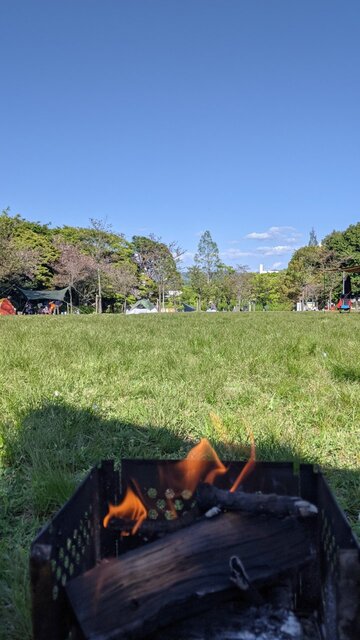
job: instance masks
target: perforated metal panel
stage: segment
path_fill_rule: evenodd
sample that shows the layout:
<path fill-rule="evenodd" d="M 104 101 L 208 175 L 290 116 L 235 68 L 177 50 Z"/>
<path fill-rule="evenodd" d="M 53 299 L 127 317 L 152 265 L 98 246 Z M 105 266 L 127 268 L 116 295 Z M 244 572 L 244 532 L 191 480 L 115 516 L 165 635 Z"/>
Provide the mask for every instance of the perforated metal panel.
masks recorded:
<path fill-rule="evenodd" d="M 64 587 L 68 581 L 90 569 L 101 559 L 117 555 L 143 543 L 140 536 L 120 537 L 118 533 L 104 528 L 102 524 L 109 503 L 118 504 L 130 477 L 136 479 L 149 504 L 149 518 L 165 520 L 173 516 L 167 506 L 172 486 L 160 488 L 157 482 L 159 466 L 174 465 L 179 461 L 157 461 L 125 460 L 122 464 L 121 483 L 112 461 L 107 461 L 93 469 L 72 497 L 45 528 L 41 531 L 32 544 L 30 561 L 33 615 L 34 640 L 83 640 L 74 620 L 65 595 Z M 347 624 L 347 635 L 339 635 L 338 628 L 346 628 L 339 606 L 339 585 L 349 584 L 349 570 L 339 562 L 339 554 L 351 553 L 352 562 L 359 565 L 359 546 L 344 515 L 339 507 L 322 474 L 310 465 L 295 465 L 291 463 L 274 463 L 260 462 L 253 473 L 246 478 L 243 488 L 248 491 L 276 492 L 280 494 L 299 495 L 315 503 L 319 507 L 318 530 L 318 546 L 321 577 L 321 590 L 322 607 L 321 613 L 327 640 L 357 639 L 357 626 Z M 196 509 L 194 498 L 186 493 L 176 498 L 175 509 L 180 517 Z M 230 487 L 245 463 L 241 462 L 230 462 L 227 476 L 219 477 L 218 486 Z"/>

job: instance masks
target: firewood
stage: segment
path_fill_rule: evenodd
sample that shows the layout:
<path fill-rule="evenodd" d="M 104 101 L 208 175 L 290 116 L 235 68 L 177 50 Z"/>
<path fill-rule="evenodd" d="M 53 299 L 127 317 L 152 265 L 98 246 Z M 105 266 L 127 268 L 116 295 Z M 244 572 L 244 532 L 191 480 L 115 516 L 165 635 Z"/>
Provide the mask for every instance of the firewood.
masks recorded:
<path fill-rule="evenodd" d="M 165 625 L 188 616 L 196 610 L 202 611 L 214 605 L 214 596 L 217 601 L 230 595 L 241 598 L 241 592 L 233 587 L 230 579 L 229 562 L 233 555 L 240 558 L 250 584 L 264 584 L 286 570 L 300 567 L 312 560 L 314 556 L 313 545 L 308 527 L 295 517 L 281 519 L 270 516 L 254 516 L 238 512 L 222 514 L 210 520 L 202 519 L 190 526 L 110 560 L 105 560 L 93 569 L 66 584 L 66 591 L 85 638 L 89 640 L 117 640 L 141 638 Z"/>
<path fill-rule="evenodd" d="M 197 501 L 201 511 L 206 512 L 217 507 L 220 509 L 234 511 L 241 511 L 256 514 L 264 513 L 278 516 L 295 515 L 301 517 L 308 517 L 316 515 L 318 510 L 316 506 L 300 497 L 274 494 L 248 493 L 241 491 L 232 492 L 220 489 L 212 485 L 201 483 L 197 489 Z"/>

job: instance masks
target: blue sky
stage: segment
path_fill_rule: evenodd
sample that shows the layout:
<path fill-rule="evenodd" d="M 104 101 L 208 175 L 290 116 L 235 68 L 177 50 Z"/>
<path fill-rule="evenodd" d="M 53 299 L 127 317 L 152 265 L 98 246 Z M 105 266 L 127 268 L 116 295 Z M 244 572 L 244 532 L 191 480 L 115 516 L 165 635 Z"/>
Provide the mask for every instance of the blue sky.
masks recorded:
<path fill-rule="evenodd" d="M 186 249 L 189 262 L 202 232 L 209 228 L 226 263 L 285 267 L 295 247 L 305 244 L 313 225 L 319 237 L 360 220 L 360 4 L 358 0 L 1 0 L 0 7 L 0 78 L 1 82 L 0 155 L 0 206 L 27 218 L 54 224 L 87 225 L 90 217 L 104 218 L 117 230 L 128 235 L 154 233 L 167 241 L 175 239 Z"/>

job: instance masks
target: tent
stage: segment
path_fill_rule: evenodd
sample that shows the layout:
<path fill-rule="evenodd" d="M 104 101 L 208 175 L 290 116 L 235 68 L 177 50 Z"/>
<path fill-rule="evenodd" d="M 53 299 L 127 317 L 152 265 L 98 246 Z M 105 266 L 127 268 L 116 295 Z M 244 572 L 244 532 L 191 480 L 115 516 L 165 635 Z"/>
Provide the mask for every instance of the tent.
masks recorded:
<path fill-rule="evenodd" d="M 30 301 L 36 301 L 38 302 L 44 300 L 58 301 L 63 302 L 69 287 L 63 289 L 55 290 L 43 290 L 23 289 L 19 287 L 18 288 L 25 298 Z"/>
<path fill-rule="evenodd" d="M 14 307 L 8 298 L 1 298 L 0 301 L 0 315 L 16 315 L 16 311 Z"/>
<path fill-rule="evenodd" d="M 146 299 L 141 299 L 132 305 L 130 309 L 125 312 L 129 315 L 132 314 L 155 313 L 157 313 L 157 309 L 155 305 L 148 300 Z"/>
<path fill-rule="evenodd" d="M 196 311 L 196 308 L 192 306 L 185 303 L 183 305 L 183 311 L 186 312 L 192 312 Z"/>

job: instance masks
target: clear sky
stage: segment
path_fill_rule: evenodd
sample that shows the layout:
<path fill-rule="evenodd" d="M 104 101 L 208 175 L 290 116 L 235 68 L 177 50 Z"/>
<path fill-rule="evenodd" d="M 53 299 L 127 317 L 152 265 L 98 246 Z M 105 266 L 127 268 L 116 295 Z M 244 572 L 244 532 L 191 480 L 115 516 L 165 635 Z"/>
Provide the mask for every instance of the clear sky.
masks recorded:
<path fill-rule="evenodd" d="M 0 123 L 0 207 L 41 222 L 87 226 L 90 217 L 103 218 L 124 235 L 155 233 L 167 241 L 175 239 L 192 255 L 202 231 L 209 228 L 226 263 L 285 267 L 294 247 L 307 243 L 310 229 L 314 226 L 319 239 L 335 228 L 341 229 L 360 220 L 360 1 L 354 0 L 0 0 L 0 78 L 1 82 Z"/>

